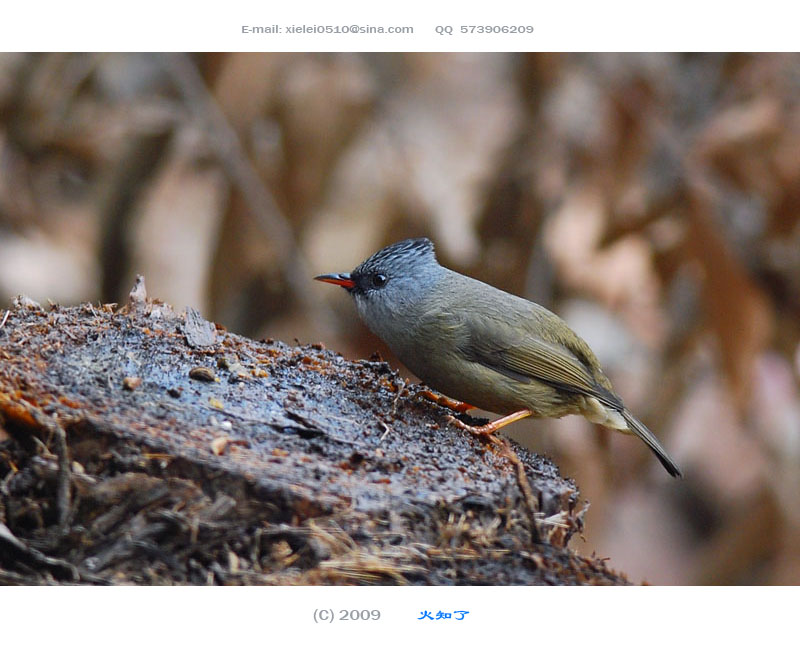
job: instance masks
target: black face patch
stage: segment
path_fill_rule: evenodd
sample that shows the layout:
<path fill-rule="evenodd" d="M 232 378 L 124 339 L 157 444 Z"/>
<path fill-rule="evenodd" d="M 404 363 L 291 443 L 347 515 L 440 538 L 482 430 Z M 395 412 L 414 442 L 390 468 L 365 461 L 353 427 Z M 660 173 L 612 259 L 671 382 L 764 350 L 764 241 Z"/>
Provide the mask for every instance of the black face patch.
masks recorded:
<path fill-rule="evenodd" d="M 369 271 L 365 273 L 358 271 L 354 271 L 351 276 L 356 285 L 348 291 L 364 294 L 373 291 L 378 291 L 385 287 L 390 280 L 389 272 L 377 271 Z"/>

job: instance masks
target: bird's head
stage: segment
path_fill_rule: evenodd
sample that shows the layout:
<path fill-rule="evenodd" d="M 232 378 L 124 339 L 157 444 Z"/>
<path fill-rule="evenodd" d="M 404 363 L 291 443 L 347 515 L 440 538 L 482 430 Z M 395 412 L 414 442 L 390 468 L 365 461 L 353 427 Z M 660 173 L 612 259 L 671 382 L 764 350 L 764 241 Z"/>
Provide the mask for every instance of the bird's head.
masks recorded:
<path fill-rule="evenodd" d="M 351 272 L 316 276 L 316 280 L 342 286 L 353 296 L 359 313 L 371 329 L 380 335 L 382 319 L 393 318 L 406 314 L 443 271 L 436 260 L 433 243 L 426 238 L 404 240 L 383 248 L 364 261 Z"/>

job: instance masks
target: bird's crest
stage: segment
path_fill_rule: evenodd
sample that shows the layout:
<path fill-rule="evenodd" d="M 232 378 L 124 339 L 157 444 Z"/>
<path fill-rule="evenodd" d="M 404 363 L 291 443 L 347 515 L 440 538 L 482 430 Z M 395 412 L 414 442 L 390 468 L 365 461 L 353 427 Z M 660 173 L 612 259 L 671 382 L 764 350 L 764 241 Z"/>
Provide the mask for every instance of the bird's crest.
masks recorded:
<path fill-rule="evenodd" d="M 427 238 L 416 238 L 403 240 L 390 245 L 378 251 L 360 265 L 355 272 L 373 269 L 391 267 L 397 264 L 411 264 L 415 258 L 423 259 L 435 257 L 433 242 Z"/>

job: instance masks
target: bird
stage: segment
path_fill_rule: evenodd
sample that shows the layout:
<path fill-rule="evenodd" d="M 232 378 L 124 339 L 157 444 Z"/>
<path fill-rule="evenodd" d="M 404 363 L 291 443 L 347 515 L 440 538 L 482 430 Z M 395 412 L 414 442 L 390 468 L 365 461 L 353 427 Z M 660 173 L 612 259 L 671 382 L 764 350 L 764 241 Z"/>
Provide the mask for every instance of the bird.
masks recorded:
<path fill-rule="evenodd" d="M 476 408 L 505 415 L 482 427 L 471 427 L 456 419 L 455 423 L 479 435 L 489 435 L 506 425 L 528 416 L 558 418 L 568 415 L 582 415 L 586 420 L 640 438 L 672 477 L 682 477 L 681 471 L 652 432 L 626 408 L 591 349 L 559 316 L 540 305 L 444 267 L 437 260 L 433 243 L 427 237 L 402 240 L 381 249 L 348 273 L 324 274 L 313 279 L 343 287 L 353 298 L 357 312 L 368 328 L 388 345 L 397 358 L 427 386 L 457 401 L 442 399 L 461 410 Z"/>

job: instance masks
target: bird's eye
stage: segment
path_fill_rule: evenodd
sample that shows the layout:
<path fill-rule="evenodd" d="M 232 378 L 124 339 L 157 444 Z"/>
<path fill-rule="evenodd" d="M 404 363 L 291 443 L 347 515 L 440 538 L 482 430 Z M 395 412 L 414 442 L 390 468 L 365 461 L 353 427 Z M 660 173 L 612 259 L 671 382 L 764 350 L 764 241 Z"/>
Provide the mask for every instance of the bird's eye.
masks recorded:
<path fill-rule="evenodd" d="M 372 274 L 371 281 L 372 285 L 376 288 L 380 288 L 384 286 L 387 282 L 387 278 L 384 274 L 380 273 Z"/>

